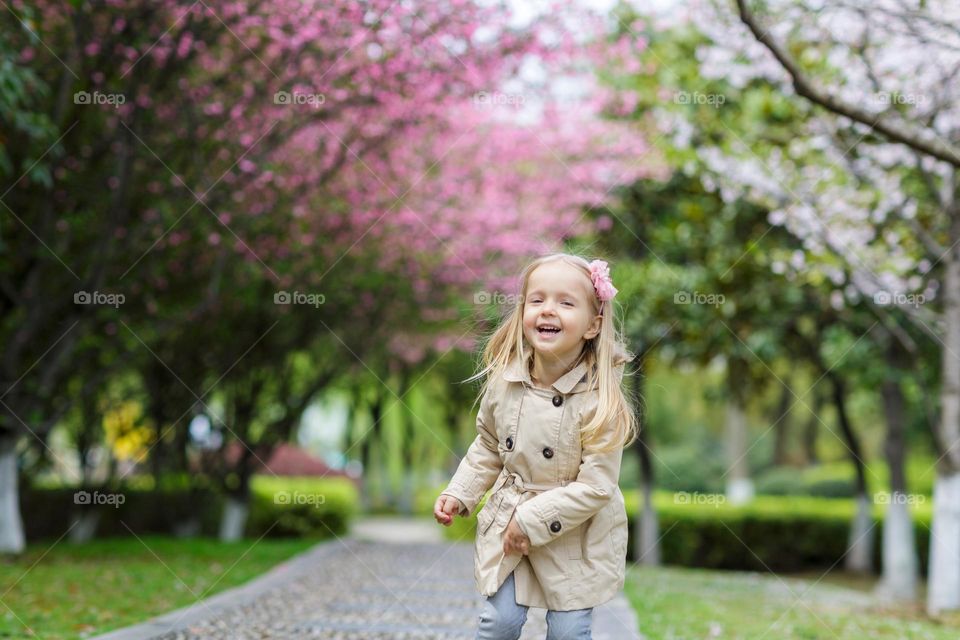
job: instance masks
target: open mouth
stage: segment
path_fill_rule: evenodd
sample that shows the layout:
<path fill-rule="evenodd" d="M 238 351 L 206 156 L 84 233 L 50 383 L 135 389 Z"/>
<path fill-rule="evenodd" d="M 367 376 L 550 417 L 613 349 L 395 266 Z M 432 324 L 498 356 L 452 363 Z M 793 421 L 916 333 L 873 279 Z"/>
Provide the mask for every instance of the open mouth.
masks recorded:
<path fill-rule="evenodd" d="M 562 330 L 558 327 L 548 326 L 542 326 L 537 328 L 538 334 L 543 335 L 550 336 L 559 334 Z"/>

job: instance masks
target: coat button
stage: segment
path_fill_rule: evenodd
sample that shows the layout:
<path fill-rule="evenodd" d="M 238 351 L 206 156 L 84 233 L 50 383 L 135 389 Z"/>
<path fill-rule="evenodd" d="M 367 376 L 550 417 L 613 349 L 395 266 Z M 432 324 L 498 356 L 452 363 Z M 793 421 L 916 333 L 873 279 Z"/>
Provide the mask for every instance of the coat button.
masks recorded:
<path fill-rule="evenodd" d="M 512 450 L 513 446 L 513 438 L 511 437 L 507 437 L 505 442 L 507 450 Z"/>
<path fill-rule="evenodd" d="M 561 524 L 557 519 L 550 524 L 550 527 L 551 531 L 555 533 L 560 531 L 561 529 Z"/>
<path fill-rule="evenodd" d="M 552 399 L 553 405 L 557 407 L 561 406 L 563 402 L 563 397 L 560 395 L 555 395 Z"/>
<path fill-rule="evenodd" d="M 546 458 L 552 458 L 554 454 L 553 450 L 549 447 L 545 447 L 542 451 L 543 456 Z"/>

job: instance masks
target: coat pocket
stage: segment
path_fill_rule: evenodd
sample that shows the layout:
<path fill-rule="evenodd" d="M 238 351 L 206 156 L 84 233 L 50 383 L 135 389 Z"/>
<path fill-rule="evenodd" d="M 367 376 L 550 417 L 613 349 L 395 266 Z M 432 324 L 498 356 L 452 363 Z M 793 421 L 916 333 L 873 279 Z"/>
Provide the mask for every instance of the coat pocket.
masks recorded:
<path fill-rule="evenodd" d="M 482 536 L 485 535 L 494 521 L 502 503 L 504 497 L 501 491 L 497 493 L 492 494 L 483 507 L 477 515 L 477 533 Z"/>

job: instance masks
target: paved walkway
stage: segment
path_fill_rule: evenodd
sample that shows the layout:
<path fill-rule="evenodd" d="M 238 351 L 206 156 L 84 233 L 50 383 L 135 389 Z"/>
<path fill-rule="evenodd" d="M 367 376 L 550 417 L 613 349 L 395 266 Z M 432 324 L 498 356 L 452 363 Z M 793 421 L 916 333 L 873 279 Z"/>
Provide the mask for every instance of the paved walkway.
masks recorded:
<path fill-rule="evenodd" d="M 98 637 L 94 640 L 173 640 L 258 639 L 289 640 L 307 638 L 350 640 L 410 639 L 426 640 L 473 639 L 483 598 L 474 590 L 472 540 L 452 543 L 441 540 L 440 527 L 431 520 L 414 521 L 398 518 L 370 518 L 359 521 L 349 537 L 324 542 L 245 585 L 136 626 Z M 635 615 L 622 595 L 594 610 L 594 640 L 639 640 Z M 545 610 L 530 607 L 521 640 L 545 638 Z"/>

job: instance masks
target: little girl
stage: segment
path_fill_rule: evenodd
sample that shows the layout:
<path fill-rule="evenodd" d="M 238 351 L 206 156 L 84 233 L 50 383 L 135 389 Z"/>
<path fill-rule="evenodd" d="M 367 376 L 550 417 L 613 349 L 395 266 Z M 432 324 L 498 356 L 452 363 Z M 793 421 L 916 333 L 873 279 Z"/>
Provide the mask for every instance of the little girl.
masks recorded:
<path fill-rule="evenodd" d="M 475 438 L 450 482 L 434 504 L 436 521 L 448 527 L 456 514 L 468 518 L 491 486 L 491 495 L 477 515 L 474 574 L 479 592 L 486 597 L 476 640 L 514 640 L 519 637 L 530 606 L 547 609 L 548 640 L 591 638 L 592 609 L 610 600 L 624 585 L 628 526 L 623 497 L 618 483 L 623 449 L 636 439 L 638 426 L 630 404 L 621 386 L 626 362 L 632 359 L 614 322 L 612 300 L 616 294 L 606 262 L 563 253 L 540 257 L 523 269 L 519 302 L 488 341 L 483 353 L 483 367 L 470 381 L 484 376 Z"/>

